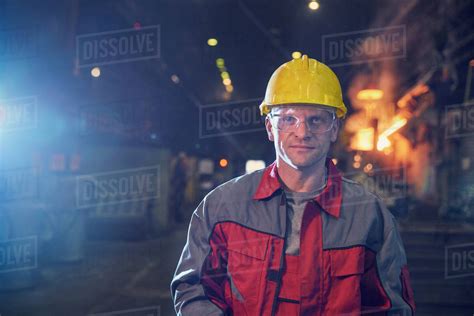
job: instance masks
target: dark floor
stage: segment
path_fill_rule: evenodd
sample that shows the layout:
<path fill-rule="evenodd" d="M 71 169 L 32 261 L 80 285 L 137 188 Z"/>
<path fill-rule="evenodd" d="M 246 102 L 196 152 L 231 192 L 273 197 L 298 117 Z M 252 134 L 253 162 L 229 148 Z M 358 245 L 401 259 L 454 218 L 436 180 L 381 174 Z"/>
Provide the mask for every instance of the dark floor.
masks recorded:
<path fill-rule="evenodd" d="M 452 253 L 446 254 L 446 247 L 453 249 L 460 245 L 465 245 L 461 251 L 468 249 L 474 250 L 474 226 L 465 224 L 444 224 L 437 222 L 426 223 L 422 222 L 405 222 L 401 228 L 401 232 L 406 251 L 417 308 L 417 315 L 474 315 L 474 269 L 468 269 L 452 272 L 450 267 L 452 263 Z"/>
<path fill-rule="evenodd" d="M 150 240 L 133 242 L 115 241 L 91 241 L 86 244 L 86 259 L 79 263 L 61 264 L 40 264 L 35 286 L 29 289 L 0 292 L 0 316 L 34 315 L 38 316 L 61 315 L 89 315 L 108 312 L 106 315 L 157 315 L 150 313 L 117 313 L 121 311 L 143 308 L 160 309 L 161 315 L 174 315 L 170 298 L 169 284 L 185 240 L 187 226 L 181 225 L 163 237 Z M 445 246 L 463 244 L 474 242 L 474 231 L 470 226 L 427 224 L 429 223 L 405 223 L 402 227 L 402 235 L 406 248 L 418 310 L 417 315 L 474 315 L 474 275 L 455 278 L 445 278 Z"/>
<path fill-rule="evenodd" d="M 64 315 L 78 315 L 82 316 L 103 313 L 118 315 L 157 315 L 146 313 L 135 313 L 119 314 L 118 311 L 144 308 L 159 309 L 162 315 L 174 315 L 169 288 L 170 281 L 185 241 L 186 227 L 182 225 L 161 238 L 137 242 L 113 241 L 95 241 L 87 242 L 85 259 L 79 263 L 57 264 L 48 264 L 40 268 L 40 274 L 37 278 L 35 287 L 18 291 L 0 291 L 0 316 L 8 316 L 33 315 L 37 316 Z"/>

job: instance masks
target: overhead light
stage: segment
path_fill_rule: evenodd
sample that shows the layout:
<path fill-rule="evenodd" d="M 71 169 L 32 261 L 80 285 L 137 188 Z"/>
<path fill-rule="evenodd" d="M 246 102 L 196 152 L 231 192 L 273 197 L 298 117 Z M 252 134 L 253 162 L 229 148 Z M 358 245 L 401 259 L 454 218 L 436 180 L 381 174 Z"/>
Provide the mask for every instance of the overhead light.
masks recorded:
<path fill-rule="evenodd" d="M 225 63 L 223 58 L 217 58 L 216 61 L 216 65 L 219 69 L 223 67 L 224 67 L 224 63 Z"/>
<path fill-rule="evenodd" d="M 223 84 L 227 86 L 230 85 L 231 85 L 232 81 L 231 83 L 231 79 L 227 78 L 223 80 Z"/>
<path fill-rule="evenodd" d="M 231 77 L 230 76 L 228 72 L 227 71 L 223 71 L 221 74 L 222 79 L 226 79 Z"/>
<path fill-rule="evenodd" d="M 92 67 L 91 74 L 92 76 L 96 78 L 100 76 L 101 75 L 101 71 L 99 67 L 94 67 L 93 69 Z"/>
<path fill-rule="evenodd" d="M 314 0 L 310 2 L 309 2 L 308 6 L 311 10 L 315 11 L 315 10 L 319 9 L 320 6 L 318 2 Z"/>
<path fill-rule="evenodd" d="M 295 59 L 297 59 L 301 58 L 301 52 L 297 51 L 294 51 L 292 54 L 292 58 Z"/>
<path fill-rule="evenodd" d="M 212 47 L 217 46 L 218 42 L 216 38 L 209 38 L 207 42 L 208 45 Z"/>
<path fill-rule="evenodd" d="M 180 82 L 180 78 L 175 74 L 174 73 L 171 77 L 171 80 L 176 84 L 178 84 Z"/>
<path fill-rule="evenodd" d="M 232 85 L 226 85 L 225 87 L 226 91 L 230 93 L 233 92 L 234 89 Z"/>

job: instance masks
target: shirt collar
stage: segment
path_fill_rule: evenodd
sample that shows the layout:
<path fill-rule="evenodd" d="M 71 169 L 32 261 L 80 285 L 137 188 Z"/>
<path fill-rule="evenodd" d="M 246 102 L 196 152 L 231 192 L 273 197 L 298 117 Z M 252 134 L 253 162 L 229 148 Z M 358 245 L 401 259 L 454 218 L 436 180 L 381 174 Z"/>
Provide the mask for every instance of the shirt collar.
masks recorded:
<path fill-rule="evenodd" d="M 314 199 L 326 212 L 335 217 L 338 218 L 340 214 L 340 209 L 342 198 L 342 178 L 340 173 L 330 158 L 326 158 L 325 164 L 328 170 L 328 174 L 327 183 L 325 187 Z M 278 177 L 278 169 L 275 161 L 264 169 L 262 177 L 253 197 L 254 199 L 259 200 L 267 198 L 274 194 L 278 190 L 282 189 Z"/>

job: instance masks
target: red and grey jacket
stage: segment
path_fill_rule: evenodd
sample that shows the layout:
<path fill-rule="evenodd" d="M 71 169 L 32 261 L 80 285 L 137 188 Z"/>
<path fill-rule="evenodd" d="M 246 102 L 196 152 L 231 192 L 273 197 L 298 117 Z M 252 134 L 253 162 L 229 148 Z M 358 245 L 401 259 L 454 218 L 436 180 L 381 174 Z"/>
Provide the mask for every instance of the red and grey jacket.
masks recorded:
<path fill-rule="evenodd" d="M 370 314 L 413 315 L 415 307 L 413 294 L 410 283 L 405 253 L 394 218 L 377 196 L 367 191 L 362 185 L 342 177 L 330 159 L 325 159 L 328 170 L 328 181 L 324 190 L 306 205 L 303 217 L 300 240 L 300 254 L 296 256 L 285 255 L 285 235 L 287 222 L 285 194 L 279 183 L 276 162 L 264 169 L 235 178 L 219 186 L 208 194 L 193 213 L 189 227 L 187 239 L 171 283 L 171 290 L 176 313 L 182 315 L 348 315 Z"/>

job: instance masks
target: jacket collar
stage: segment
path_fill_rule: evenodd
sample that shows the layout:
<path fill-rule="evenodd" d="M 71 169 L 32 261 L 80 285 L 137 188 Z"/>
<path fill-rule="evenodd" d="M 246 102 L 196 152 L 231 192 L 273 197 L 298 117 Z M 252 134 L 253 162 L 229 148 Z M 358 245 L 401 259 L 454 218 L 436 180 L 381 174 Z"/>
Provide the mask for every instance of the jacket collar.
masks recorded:
<path fill-rule="evenodd" d="M 340 173 L 330 158 L 327 158 L 325 163 L 328 170 L 328 177 L 326 186 L 321 193 L 314 197 L 314 200 L 322 207 L 324 211 L 337 218 L 339 217 L 342 198 L 342 178 Z M 274 194 L 278 190 L 282 190 L 281 185 L 278 179 L 278 169 L 275 161 L 264 169 L 262 177 L 253 197 L 254 199 L 259 200 L 267 198 Z"/>

